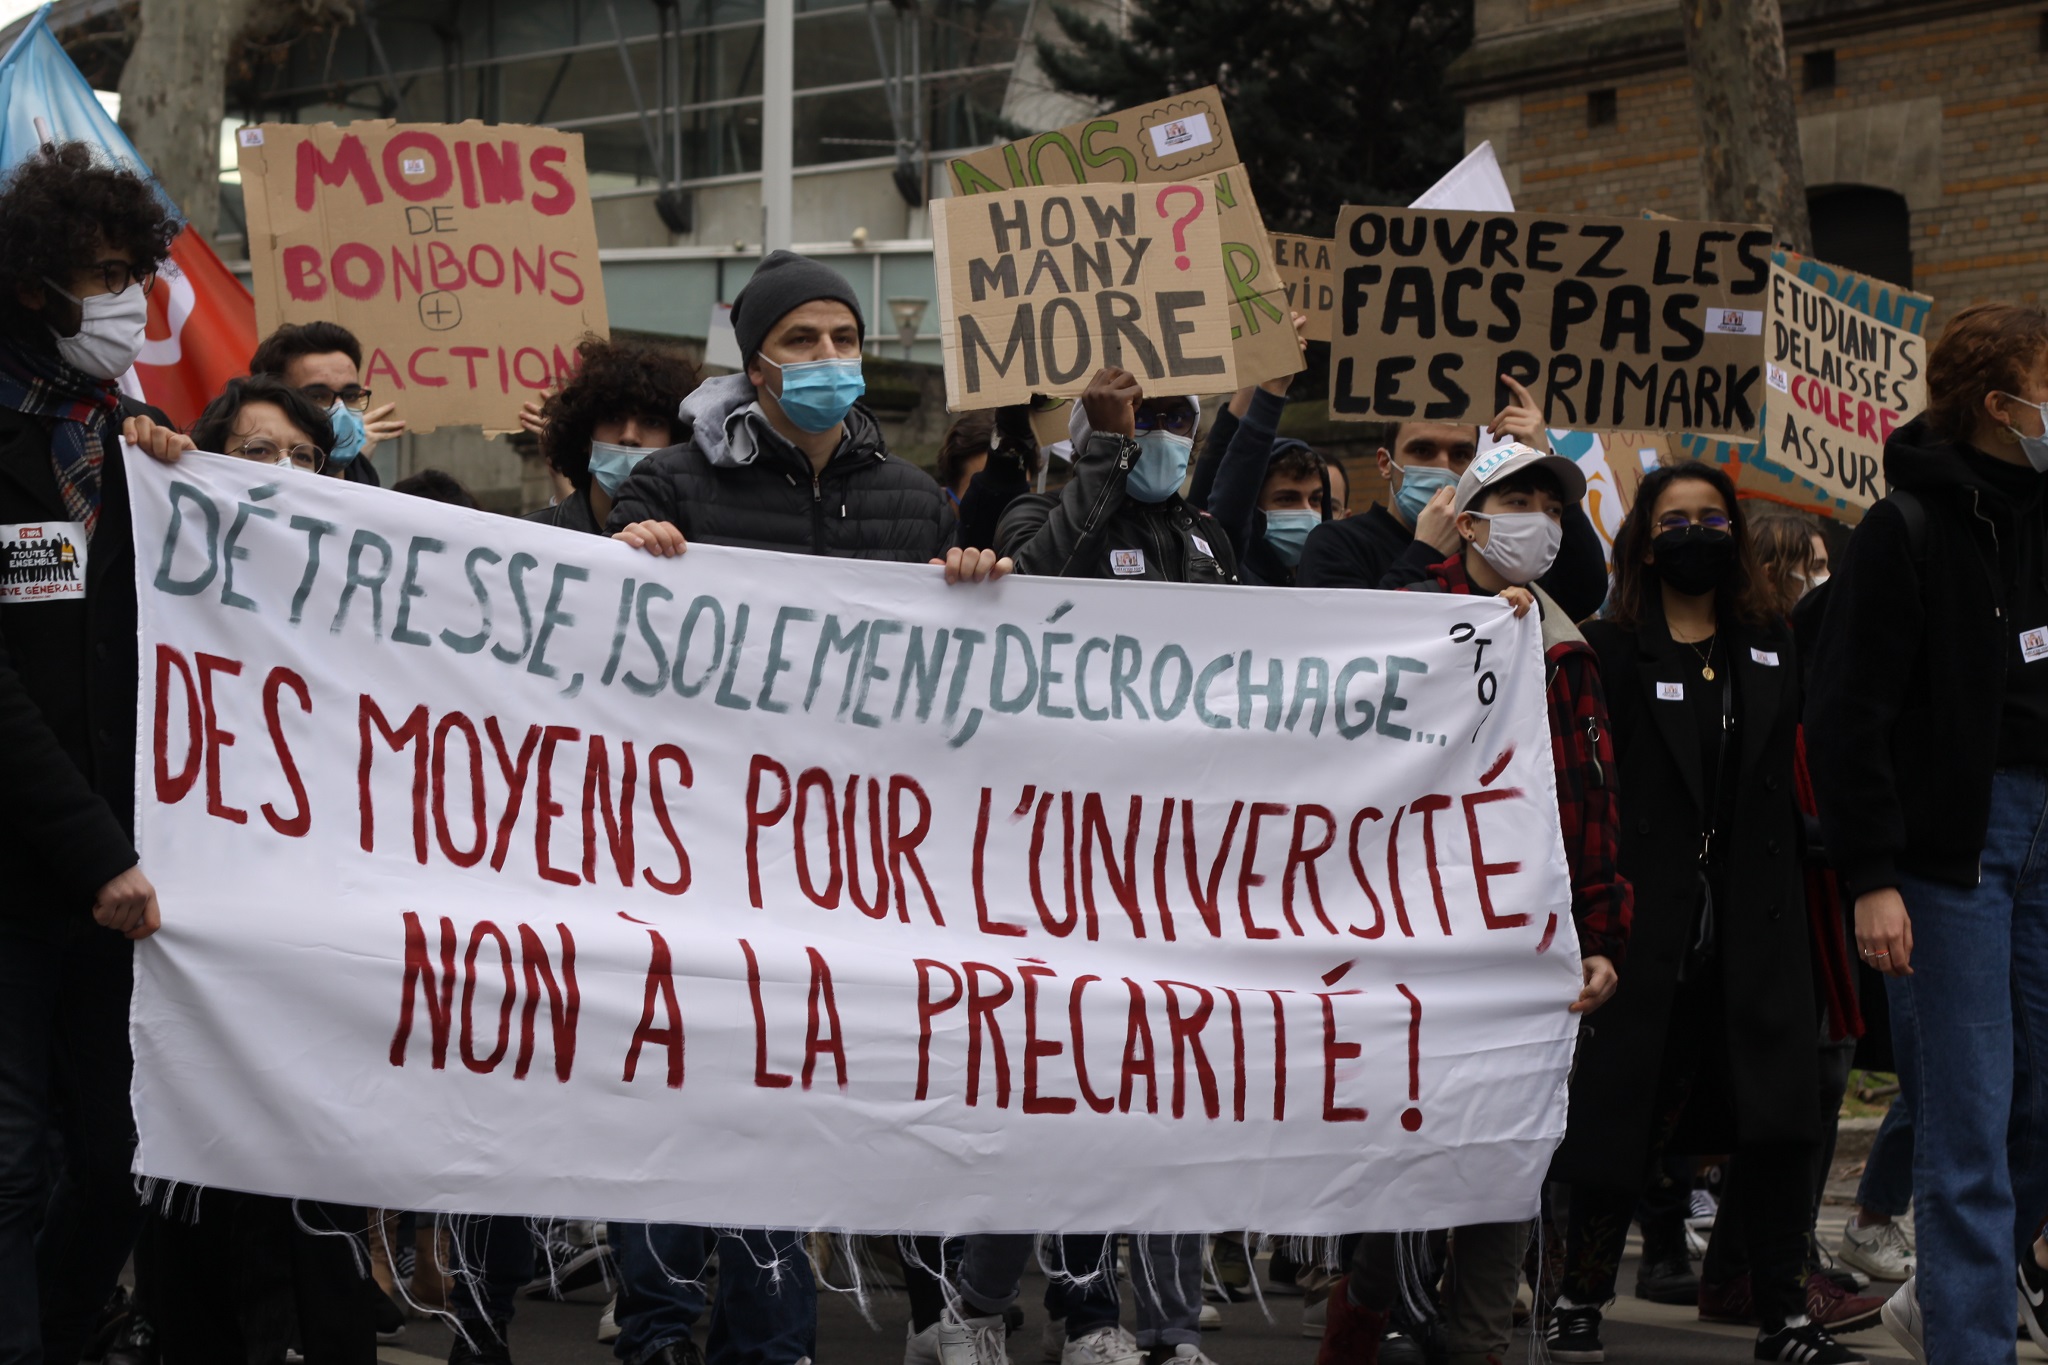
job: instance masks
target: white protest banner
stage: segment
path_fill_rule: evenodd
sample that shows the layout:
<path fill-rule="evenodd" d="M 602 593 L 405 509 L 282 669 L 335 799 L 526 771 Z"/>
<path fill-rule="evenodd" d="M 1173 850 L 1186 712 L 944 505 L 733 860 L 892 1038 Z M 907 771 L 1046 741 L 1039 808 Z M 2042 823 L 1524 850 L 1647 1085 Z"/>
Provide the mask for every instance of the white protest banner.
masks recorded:
<path fill-rule="evenodd" d="M 260 332 L 286 322 L 337 321 L 357 335 L 365 347 L 362 381 L 382 401 L 395 400 L 412 431 L 430 431 L 441 425 L 479 424 L 489 431 L 517 431 L 519 406 L 573 373 L 575 344 L 587 333 L 606 334 L 607 315 L 580 134 L 515 124 L 408 124 L 361 120 L 350 124 L 269 124 L 238 130 L 237 143 L 249 222 L 250 256 Z"/>
<path fill-rule="evenodd" d="M 1773 392 L 1767 407 L 1762 453 L 1832 495 L 1865 509 L 1885 495 L 1880 476 L 1885 439 L 1927 405 L 1926 342 L 1909 330 L 1887 324 L 1832 297 L 1827 290 L 1806 283 L 1782 265 L 1771 267 L 1766 385 Z"/>
<path fill-rule="evenodd" d="M 212 456 L 131 465 L 141 622 L 140 854 L 162 897 L 165 929 L 138 949 L 133 1024 L 140 1171 L 153 1176 L 380 1207 L 890 1231 L 1276 1228 L 1318 1234 L 1528 1218 L 1563 1125 L 1578 976 L 1536 630 L 1493 599 L 1020 579 L 947 589 L 939 570 L 703 547 L 660 561 L 611 541 Z"/>

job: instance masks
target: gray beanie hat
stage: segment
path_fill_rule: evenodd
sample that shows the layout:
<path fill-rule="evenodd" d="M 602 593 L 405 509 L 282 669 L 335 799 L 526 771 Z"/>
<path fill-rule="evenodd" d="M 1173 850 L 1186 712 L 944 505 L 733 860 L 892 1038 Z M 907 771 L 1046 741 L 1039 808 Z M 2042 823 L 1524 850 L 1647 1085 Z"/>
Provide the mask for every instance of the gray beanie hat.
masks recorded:
<path fill-rule="evenodd" d="M 865 322 L 857 296 L 848 281 L 833 268 L 788 250 L 778 249 L 766 257 L 732 303 L 731 319 L 743 363 L 752 359 L 773 327 L 790 312 L 813 300 L 828 299 L 844 303 L 853 312 L 864 343 Z"/>

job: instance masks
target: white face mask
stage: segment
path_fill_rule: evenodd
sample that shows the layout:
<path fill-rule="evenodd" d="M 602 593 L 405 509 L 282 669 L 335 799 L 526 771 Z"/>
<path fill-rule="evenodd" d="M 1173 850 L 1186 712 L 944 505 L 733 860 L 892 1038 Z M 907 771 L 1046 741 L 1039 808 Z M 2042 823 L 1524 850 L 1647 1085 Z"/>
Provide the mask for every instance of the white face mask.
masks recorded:
<path fill-rule="evenodd" d="M 1483 543 L 1475 542 L 1475 547 L 1488 564 L 1513 586 L 1525 586 L 1543 575 L 1553 565 L 1561 546 L 1562 524 L 1545 513 L 1468 514 L 1490 524 L 1489 538 Z"/>
<path fill-rule="evenodd" d="M 135 363 L 144 343 L 148 312 L 147 298 L 140 284 L 132 283 L 119 293 L 93 295 L 77 300 L 82 321 L 74 336 L 56 336 L 56 347 L 63 361 L 95 379 L 110 380 L 119 378 Z"/>

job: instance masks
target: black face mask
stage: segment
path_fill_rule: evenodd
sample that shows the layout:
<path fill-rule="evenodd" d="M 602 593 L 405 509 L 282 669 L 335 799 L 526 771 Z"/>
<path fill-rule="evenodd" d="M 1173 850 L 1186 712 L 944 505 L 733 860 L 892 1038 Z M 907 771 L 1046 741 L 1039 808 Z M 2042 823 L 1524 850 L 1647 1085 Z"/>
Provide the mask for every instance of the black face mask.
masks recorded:
<path fill-rule="evenodd" d="M 1736 542 L 1729 532 L 1693 525 L 1659 533 L 1652 542 L 1656 558 L 1651 567 L 1662 581 L 1681 593 L 1690 596 L 1699 596 L 1715 590 L 1725 582 L 1736 560 Z"/>

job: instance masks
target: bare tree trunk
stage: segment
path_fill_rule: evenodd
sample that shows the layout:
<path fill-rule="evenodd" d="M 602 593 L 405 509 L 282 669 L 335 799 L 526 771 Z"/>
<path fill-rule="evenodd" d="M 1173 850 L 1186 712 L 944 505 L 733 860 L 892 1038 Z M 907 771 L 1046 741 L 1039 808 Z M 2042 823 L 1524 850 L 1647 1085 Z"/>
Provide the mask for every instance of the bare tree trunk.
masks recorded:
<path fill-rule="evenodd" d="M 211 239 L 218 224 L 219 200 L 220 129 L 224 115 L 226 65 L 232 43 L 248 16 L 253 0 L 140 0 L 135 40 L 120 79 L 121 125 L 197 233 Z"/>
<path fill-rule="evenodd" d="M 1780 239 L 1800 252 L 1811 252 L 1811 234 L 1794 96 L 1788 72 L 1779 0 L 1679 0 L 1688 60 L 1701 130 L 1701 165 L 1710 219 L 1773 225 Z"/>

